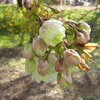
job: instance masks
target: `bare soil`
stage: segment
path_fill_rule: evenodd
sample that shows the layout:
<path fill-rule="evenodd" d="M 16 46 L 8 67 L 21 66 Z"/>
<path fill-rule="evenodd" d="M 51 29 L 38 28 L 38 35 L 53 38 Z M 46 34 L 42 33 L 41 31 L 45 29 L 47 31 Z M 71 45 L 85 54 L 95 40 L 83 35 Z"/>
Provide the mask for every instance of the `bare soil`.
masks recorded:
<path fill-rule="evenodd" d="M 25 69 L 17 66 L 21 66 L 21 64 L 14 66 L 16 65 L 12 65 L 8 63 L 13 60 L 10 59 L 15 59 L 16 61 L 20 61 L 18 60 L 23 57 L 22 56 L 21 48 L 0 48 L 0 100 L 100 100 L 100 76 L 97 76 L 94 78 L 91 77 L 86 74 L 84 74 L 80 76 L 75 75 L 73 81 L 73 82 L 68 88 L 64 89 L 60 87 L 55 83 L 57 82 L 51 83 L 43 83 L 45 82 L 38 83 L 32 80 L 31 75 L 27 75 L 24 70 Z M 13 76 L 15 77 L 12 77 Z"/>

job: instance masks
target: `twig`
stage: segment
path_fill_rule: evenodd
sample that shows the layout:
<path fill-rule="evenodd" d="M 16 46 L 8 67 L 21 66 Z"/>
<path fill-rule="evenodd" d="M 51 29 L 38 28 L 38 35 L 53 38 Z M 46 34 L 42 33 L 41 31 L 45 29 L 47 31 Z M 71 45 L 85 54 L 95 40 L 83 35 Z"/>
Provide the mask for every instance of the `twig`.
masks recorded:
<path fill-rule="evenodd" d="M 40 17 L 40 16 L 36 14 L 39 27 L 40 29 L 41 25 L 42 27 L 43 21 Z"/>
<path fill-rule="evenodd" d="M 34 28 L 35 20 L 33 23 L 31 35 L 30 40 L 29 42 L 32 43 L 33 39 Z"/>
<path fill-rule="evenodd" d="M 46 51 L 47 55 L 44 59 L 45 60 L 47 60 L 49 55 L 53 48 L 52 48 L 48 51 Z"/>
<path fill-rule="evenodd" d="M 66 51 L 67 47 L 65 45 L 64 41 L 62 44 L 62 45 Z"/>

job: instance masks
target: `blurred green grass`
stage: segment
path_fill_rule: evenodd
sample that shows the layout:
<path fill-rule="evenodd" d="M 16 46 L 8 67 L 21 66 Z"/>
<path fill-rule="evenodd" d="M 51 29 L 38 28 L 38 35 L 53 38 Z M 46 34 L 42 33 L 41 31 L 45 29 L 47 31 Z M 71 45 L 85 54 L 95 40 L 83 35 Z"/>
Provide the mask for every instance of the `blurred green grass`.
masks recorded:
<path fill-rule="evenodd" d="M 10 48 L 11 47 L 15 47 L 21 44 L 19 43 L 22 41 L 21 45 L 22 43 L 22 46 L 26 44 L 28 40 L 28 36 L 29 35 L 25 34 L 24 35 L 23 39 L 24 37 L 23 41 L 21 39 L 19 35 L 17 34 L 12 34 L 7 32 L 9 34 L 5 34 L 7 33 L 5 32 L 3 32 L 1 33 L 6 35 L 0 35 L 0 48 L 4 48 L 9 47 Z"/>
<path fill-rule="evenodd" d="M 17 6 L 7 5 L 9 6 L 5 5 L 0 5 L 0 47 L 13 47 L 19 45 L 23 45 L 27 42 L 28 34 L 28 26 L 27 28 L 28 24 L 28 21 L 23 15 L 22 11 L 20 9 L 19 10 Z"/>
<path fill-rule="evenodd" d="M 29 27 L 27 27 L 28 25 L 28 21 L 23 15 L 21 11 L 21 10 L 18 9 L 17 6 L 10 6 L 12 5 L 8 6 L 2 5 L 0 7 L 0 47 L 13 47 L 19 45 L 21 43 L 22 47 L 26 43 L 29 37 Z M 82 22 L 84 21 L 88 23 L 91 27 L 92 28 L 91 37 L 91 42 L 96 42 L 100 43 L 100 35 L 99 37 L 100 29 L 100 11 L 98 10 L 92 9 L 88 9 L 80 8 L 82 9 L 76 8 L 78 9 L 74 8 L 76 9 L 72 8 L 74 9 L 63 10 L 62 9 L 60 13 L 55 15 L 55 17 L 60 16 L 64 18 L 65 20 L 69 20 L 78 22 L 82 21 Z"/>

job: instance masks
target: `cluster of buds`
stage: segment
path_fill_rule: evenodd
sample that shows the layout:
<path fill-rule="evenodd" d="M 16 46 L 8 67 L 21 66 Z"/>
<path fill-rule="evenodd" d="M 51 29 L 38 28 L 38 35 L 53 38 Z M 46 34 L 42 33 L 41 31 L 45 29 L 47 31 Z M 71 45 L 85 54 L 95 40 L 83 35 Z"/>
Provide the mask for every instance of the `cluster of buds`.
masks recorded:
<path fill-rule="evenodd" d="M 90 26 L 86 23 L 84 22 L 80 22 L 82 23 L 77 23 L 76 26 L 78 32 L 76 32 L 75 41 L 76 44 L 83 44 L 87 43 L 88 40 L 90 40 L 90 34 L 91 30 Z"/>
<path fill-rule="evenodd" d="M 27 65 L 30 69 L 35 69 L 33 68 L 34 66 L 31 64 L 32 65 L 28 64 L 29 63 L 33 60 L 34 62 L 34 58 L 38 58 L 39 59 L 38 64 L 34 67 L 38 66 L 37 67 L 37 72 L 41 75 L 46 75 L 48 72 L 49 66 L 48 62 L 52 59 L 55 57 L 50 55 L 49 55 L 50 57 L 48 57 L 50 60 L 49 61 L 47 60 L 49 59 L 41 59 L 46 53 L 47 50 L 49 46 L 55 46 L 62 41 L 65 36 L 65 28 L 61 25 L 64 24 L 60 21 L 54 20 L 47 20 L 49 21 L 45 21 L 42 26 L 41 26 L 39 31 L 39 35 L 34 38 L 32 42 L 33 43 L 30 43 L 26 44 L 24 50 L 24 55 L 23 53 L 24 58 L 25 58 L 29 61 L 26 63 L 26 67 Z M 33 73 L 30 71 L 30 72 L 28 71 L 29 73 Z M 51 56 L 52 57 L 51 59 L 50 58 Z M 31 68 L 30 67 L 31 65 Z"/>
<path fill-rule="evenodd" d="M 66 49 L 64 52 L 64 57 L 57 60 L 55 67 L 55 70 L 59 73 L 58 76 L 57 80 L 58 82 L 61 86 L 65 86 L 71 84 L 72 83 L 72 79 L 71 74 L 69 71 L 69 70 L 72 65 L 76 66 L 80 64 L 82 62 L 81 59 L 80 55 L 73 49 Z"/>
<path fill-rule="evenodd" d="M 93 46 L 92 43 L 89 45 L 86 44 L 87 42 L 90 38 L 90 34 L 91 30 L 90 26 L 86 23 L 82 22 L 78 23 L 70 22 L 66 22 L 62 23 L 61 21 L 57 20 L 47 20 L 46 22 L 45 20 L 39 29 L 39 33 L 38 36 L 35 37 L 31 43 L 26 44 L 25 48 L 24 49 L 24 56 L 27 60 L 26 61 L 26 67 L 25 67 L 27 72 L 33 74 L 35 69 L 36 70 L 38 74 L 45 77 L 48 73 L 51 66 L 48 65 L 52 65 L 52 70 L 54 67 L 54 71 L 59 74 L 57 76 L 57 81 L 60 86 L 67 86 L 72 83 L 72 79 L 70 71 L 69 71 L 72 66 L 74 67 L 77 66 L 77 68 L 81 69 L 85 71 L 89 71 L 89 67 L 85 64 L 85 58 L 87 58 L 88 52 L 85 52 L 88 48 L 90 51 L 91 47 L 93 51 L 95 47 L 98 45 L 93 43 Z M 36 62 L 35 58 L 39 59 Z M 90 58 L 89 55 L 88 58 Z M 51 53 L 52 52 L 54 53 Z"/>

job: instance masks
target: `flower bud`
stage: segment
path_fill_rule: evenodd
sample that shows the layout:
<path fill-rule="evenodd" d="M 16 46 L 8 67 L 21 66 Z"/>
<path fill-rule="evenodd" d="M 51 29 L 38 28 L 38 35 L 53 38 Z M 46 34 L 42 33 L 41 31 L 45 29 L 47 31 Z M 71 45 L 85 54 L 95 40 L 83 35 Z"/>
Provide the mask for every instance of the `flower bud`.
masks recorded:
<path fill-rule="evenodd" d="M 87 40 L 90 40 L 90 35 L 86 30 L 82 30 L 82 32 L 85 36 Z"/>
<path fill-rule="evenodd" d="M 87 33 L 88 31 L 90 35 L 91 30 L 90 26 L 86 23 L 85 22 L 81 22 L 77 24 L 77 28 L 78 26 L 79 28 L 87 31 Z"/>
<path fill-rule="evenodd" d="M 58 4 L 62 1 L 60 0 L 54 0 L 52 1 L 56 4 Z"/>
<path fill-rule="evenodd" d="M 43 56 L 44 55 L 46 51 L 48 46 L 44 41 L 40 39 L 40 36 L 38 36 L 35 40 L 34 39 L 32 43 L 33 51 L 39 56 Z"/>
<path fill-rule="evenodd" d="M 81 63 L 81 58 L 79 54 L 73 49 L 68 49 L 63 53 L 65 53 L 64 58 L 65 63 L 68 65 L 73 64 L 77 64 L 77 65 Z"/>
<path fill-rule="evenodd" d="M 60 11 L 56 9 L 56 13 L 60 13 Z"/>
<path fill-rule="evenodd" d="M 57 79 L 57 83 L 62 87 L 66 87 L 72 83 L 72 79 L 71 74 L 62 73 L 58 73 Z"/>
<path fill-rule="evenodd" d="M 59 4 L 61 1 L 62 0 L 56 0 L 56 4 Z"/>
<path fill-rule="evenodd" d="M 62 72 L 63 71 L 63 67 L 61 65 L 61 59 L 58 59 L 55 65 L 55 70 L 58 72 Z"/>
<path fill-rule="evenodd" d="M 29 43 L 25 45 L 24 50 L 23 57 L 27 59 L 31 59 L 32 57 L 33 55 L 34 57 L 34 52 L 33 52 L 31 43 Z"/>
<path fill-rule="evenodd" d="M 49 65 L 47 61 L 45 60 L 41 60 L 38 64 L 37 68 L 37 72 L 41 75 L 46 75 L 47 74 L 49 69 Z"/>
<path fill-rule="evenodd" d="M 76 44 L 85 44 L 87 41 L 87 37 L 86 39 L 85 34 L 83 34 L 80 32 L 78 32 L 74 40 Z"/>
<path fill-rule="evenodd" d="M 57 59 L 57 58 L 54 54 L 50 53 L 48 57 L 48 62 L 50 65 L 54 65 L 55 66 Z"/>
<path fill-rule="evenodd" d="M 40 37 L 42 39 L 44 39 L 42 40 L 48 44 L 48 45 L 53 46 L 54 46 L 61 42 L 65 36 L 65 28 L 61 25 L 64 24 L 60 21 L 54 20 L 47 20 L 49 21 L 45 21 L 39 31 Z"/>
<path fill-rule="evenodd" d="M 36 63 L 34 59 L 27 59 L 25 63 L 25 68 L 26 72 L 30 74 L 34 73 L 34 72 L 36 69 Z"/>

